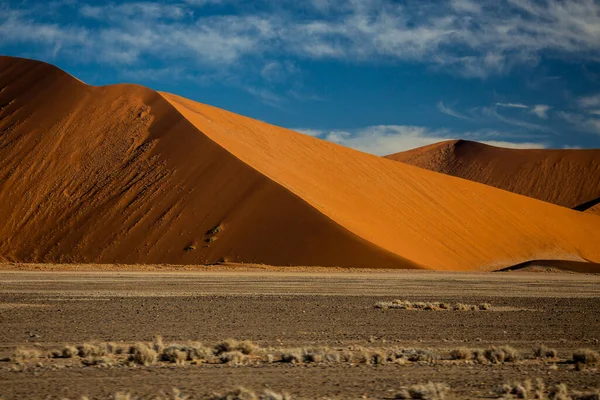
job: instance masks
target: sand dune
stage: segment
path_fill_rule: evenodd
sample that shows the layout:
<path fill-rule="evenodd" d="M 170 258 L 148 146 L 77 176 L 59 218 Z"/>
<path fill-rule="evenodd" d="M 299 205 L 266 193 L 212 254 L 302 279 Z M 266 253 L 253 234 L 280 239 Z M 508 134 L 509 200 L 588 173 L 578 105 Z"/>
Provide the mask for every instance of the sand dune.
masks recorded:
<path fill-rule="evenodd" d="M 556 149 L 540 150 L 536 149 L 526 150 L 501 148 L 475 142 L 460 140 L 452 140 L 386 156 L 390 159 L 406 163 L 430 170 L 471 180 L 566 207 L 574 208 L 580 211 L 586 211 L 600 202 L 600 149 L 570 150 L 560 150 Z"/>
<path fill-rule="evenodd" d="M 15 58 L 0 57 L 0 217 L 5 222 L 0 228 L 0 255 L 7 261 L 38 262 L 148 263 L 199 264 L 226 261 L 288 265 L 399 268 L 426 268 L 452 270 L 493 270 L 533 259 L 559 259 L 600 261 L 600 218 L 482 185 L 369 155 L 175 96 L 132 85 L 92 87 L 47 64 Z"/>

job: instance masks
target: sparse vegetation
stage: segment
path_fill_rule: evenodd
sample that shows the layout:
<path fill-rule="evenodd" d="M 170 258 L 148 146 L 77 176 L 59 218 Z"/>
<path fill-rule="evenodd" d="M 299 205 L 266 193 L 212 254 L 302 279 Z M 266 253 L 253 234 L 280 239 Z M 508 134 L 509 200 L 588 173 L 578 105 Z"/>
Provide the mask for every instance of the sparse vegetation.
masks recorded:
<path fill-rule="evenodd" d="M 429 382 L 425 384 L 412 385 L 402 389 L 395 396 L 396 399 L 413 399 L 436 400 L 444 400 L 448 394 L 450 390 L 448 385 L 444 383 L 439 383 Z"/>
<path fill-rule="evenodd" d="M 220 232 L 221 232 L 222 228 L 223 227 L 219 224 L 206 232 L 206 235 L 214 235 Z"/>
<path fill-rule="evenodd" d="M 557 358 L 558 354 L 558 352 L 554 349 L 548 347 L 544 345 L 540 345 L 534 349 L 534 354 L 536 358 L 547 359 L 553 359 Z"/>
<path fill-rule="evenodd" d="M 153 364 L 157 359 L 157 352 L 153 349 L 144 343 L 136 343 L 135 345 L 131 346 L 129 351 L 130 355 L 129 360 L 137 364 L 146 366 Z"/>
<path fill-rule="evenodd" d="M 589 364 L 595 364 L 600 362 L 600 354 L 596 351 L 589 349 L 577 349 L 573 354 L 572 358 L 574 363 Z"/>
<path fill-rule="evenodd" d="M 458 311 L 475 311 L 479 310 L 484 311 L 489 311 L 493 307 L 488 303 L 482 303 L 478 305 L 471 305 L 460 303 L 453 304 L 442 302 L 413 302 L 406 300 L 394 300 L 389 302 L 383 301 L 375 303 L 375 308 L 382 309 L 391 309 L 414 310 L 437 311 L 445 311 L 449 310 Z"/>
<path fill-rule="evenodd" d="M 485 351 L 485 357 L 489 362 L 493 363 L 514 362 L 520 359 L 520 355 L 519 351 L 515 349 L 510 346 L 503 346 L 495 347 L 497 346 L 492 346 Z"/>
<path fill-rule="evenodd" d="M 39 358 L 41 354 L 40 354 L 39 350 L 26 348 L 18 347 L 11 356 L 10 359 L 12 361 L 16 361 L 16 362 L 28 360 L 36 358 Z"/>
<path fill-rule="evenodd" d="M 465 347 L 462 347 L 451 350 L 450 355 L 450 356 L 452 360 L 469 360 L 473 359 L 473 352 L 472 350 Z"/>
<path fill-rule="evenodd" d="M 597 390 L 589 392 L 570 392 L 566 384 L 560 383 L 548 390 L 543 380 L 538 378 L 533 384 L 530 379 L 522 382 L 514 382 L 505 384 L 500 387 L 497 392 L 499 397 L 503 399 L 537 399 L 562 400 L 595 400 L 600 399 L 600 391 Z"/>

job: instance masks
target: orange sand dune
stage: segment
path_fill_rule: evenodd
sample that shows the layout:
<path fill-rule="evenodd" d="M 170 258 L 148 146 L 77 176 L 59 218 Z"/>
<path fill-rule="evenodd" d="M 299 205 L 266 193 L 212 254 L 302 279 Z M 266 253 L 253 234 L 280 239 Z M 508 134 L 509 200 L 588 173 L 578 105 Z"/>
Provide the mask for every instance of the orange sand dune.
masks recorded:
<path fill-rule="evenodd" d="M 528 150 L 501 148 L 475 142 L 454 139 L 411 150 L 390 155 L 387 158 L 434 171 L 471 180 L 541 200 L 582 211 L 589 209 L 600 202 L 600 149 L 570 150 L 549 149 L 545 150 L 532 149 Z"/>
<path fill-rule="evenodd" d="M 600 218 L 478 184 L 369 155 L 172 95 L 132 85 L 90 87 L 48 64 L 6 57 L 0 57 L 0 219 L 0 256 L 9 261 L 35 262 L 154 263 L 193 264 L 211 263 L 221 260 L 282 265 L 442 269 L 449 270 L 492 270 L 533 259 L 560 259 L 600 261 Z M 207 233 L 218 225 L 219 232 Z"/>

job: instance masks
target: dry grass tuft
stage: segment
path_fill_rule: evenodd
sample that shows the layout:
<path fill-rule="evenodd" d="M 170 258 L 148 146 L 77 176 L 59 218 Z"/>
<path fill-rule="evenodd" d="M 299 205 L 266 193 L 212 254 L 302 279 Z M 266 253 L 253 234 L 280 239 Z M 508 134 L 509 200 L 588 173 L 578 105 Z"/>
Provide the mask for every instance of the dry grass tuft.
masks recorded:
<path fill-rule="evenodd" d="M 484 311 L 492 309 L 490 303 L 482 303 L 478 305 L 470 305 L 461 303 L 451 304 L 443 302 L 413 302 L 406 300 L 401 300 L 388 301 L 380 301 L 375 304 L 375 308 L 380 309 L 394 309 L 411 310 L 444 311 L 450 310 L 459 311 L 475 311 L 479 310 Z"/>
<path fill-rule="evenodd" d="M 507 346 L 498 346 L 500 347 L 493 346 L 489 348 L 485 351 L 485 357 L 489 362 L 494 363 L 514 362 L 520 359 L 520 355 L 519 351 L 515 349 L 510 346 L 506 345 Z"/>
<path fill-rule="evenodd" d="M 450 354 L 450 358 L 453 360 L 471 360 L 475 357 L 474 356 L 473 350 L 463 347 L 462 347 L 451 350 Z"/>
<path fill-rule="evenodd" d="M 217 395 L 210 398 L 210 400 L 291 400 L 292 398 L 289 394 L 285 393 L 277 393 L 273 391 L 266 389 L 263 393 L 259 394 L 255 393 L 255 392 L 242 387 L 237 389 L 223 395 Z"/>
<path fill-rule="evenodd" d="M 413 385 L 403 389 L 394 397 L 397 399 L 413 399 L 436 400 L 444 400 L 448 394 L 450 389 L 448 385 L 444 383 L 439 383 L 429 382 L 426 384 Z"/>
<path fill-rule="evenodd" d="M 253 342 L 248 340 L 245 340 L 238 343 L 237 349 L 241 352 L 246 355 L 249 355 L 253 353 L 259 349 L 259 346 Z"/>
<path fill-rule="evenodd" d="M 202 343 L 196 342 L 192 342 L 187 348 L 188 356 L 188 360 L 192 361 L 201 360 L 208 360 L 212 358 L 214 354 L 213 355 L 213 350 L 209 348 L 202 345 Z"/>
<path fill-rule="evenodd" d="M 36 358 L 39 358 L 41 355 L 39 351 L 35 349 L 26 348 L 18 347 L 12 355 L 11 354 L 10 360 L 14 362 L 16 361 L 16 362 L 28 360 Z"/>
<path fill-rule="evenodd" d="M 547 359 L 553 359 L 557 358 L 558 354 L 558 352 L 554 349 L 552 349 L 544 345 L 539 345 L 541 346 L 536 347 L 533 351 L 536 358 Z"/>
<path fill-rule="evenodd" d="M 160 360 L 178 364 L 184 364 L 188 359 L 188 354 L 187 347 L 178 345 L 171 345 L 163 349 L 160 355 Z"/>
<path fill-rule="evenodd" d="M 153 337 L 152 347 L 155 352 L 159 354 L 162 353 L 165 347 L 163 340 L 161 335 L 157 335 Z"/>
<path fill-rule="evenodd" d="M 106 355 L 106 350 L 105 346 L 97 345 L 86 343 L 77 346 L 77 353 L 80 357 L 84 358 L 93 357 L 100 357 Z"/>
<path fill-rule="evenodd" d="M 281 361 L 285 363 L 291 363 L 295 364 L 300 363 L 303 361 L 302 349 L 289 349 L 291 350 L 286 350 L 282 353 L 281 357 Z"/>
<path fill-rule="evenodd" d="M 130 347 L 129 354 L 130 352 L 129 361 L 133 362 L 137 364 L 146 366 L 151 365 L 157 360 L 157 352 L 146 344 L 144 343 L 137 343 Z"/>
<path fill-rule="evenodd" d="M 219 355 L 219 359 L 220 359 L 222 363 L 225 363 L 233 365 L 241 365 L 246 364 L 248 360 L 248 356 L 240 351 L 236 350 L 234 351 L 224 352 Z"/>
<path fill-rule="evenodd" d="M 567 385 L 563 383 L 556 384 L 549 392 L 546 398 L 546 387 L 542 379 L 537 378 L 534 385 L 530 380 L 519 382 L 515 382 L 502 385 L 497 391 L 499 396 L 503 399 L 537 399 L 564 400 L 596 400 L 600 399 L 600 391 L 595 391 L 583 393 L 579 392 L 569 392 Z"/>
<path fill-rule="evenodd" d="M 577 363 L 586 364 L 595 364 L 600 362 L 600 354 L 596 351 L 587 348 L 585 349 L 579 349 L 573 352 L 573 362 Z"/>

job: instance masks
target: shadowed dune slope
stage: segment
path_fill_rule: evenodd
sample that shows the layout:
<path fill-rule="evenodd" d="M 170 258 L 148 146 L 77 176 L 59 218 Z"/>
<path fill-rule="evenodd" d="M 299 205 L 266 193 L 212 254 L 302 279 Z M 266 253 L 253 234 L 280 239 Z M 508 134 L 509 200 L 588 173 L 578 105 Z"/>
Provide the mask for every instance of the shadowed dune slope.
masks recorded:
<path fill-rule="evenodd" d="M 32 262 L 91 262 L 203 264 L 225 260 L 286 265 L 366 266 L 392 268 L 419 267 L 413 263 L 379 248 L 349 232 L 318 212 L 304 201 L 243 163 L 200 133 L 157 93 L 142 87 L 130 85 L 90 87 L 48 64 L 4 57 L 0 59 L 0 218 L 0 253 L 6 260 Z M 220 223 L 223 229 L 213 235 L 205 234 Z"/>
<path fill-rule="evenodd" d="M 441 142 L 415 149 L 386 156 L 387 158 L 434 171 L 470 180 L 559 205 L 584 211 L 594 206 L 600 198 L 600 149 L 571 150 L 545 149 L 540 150 L 536 149 L 526 150 L 501 148 L 475 142 L 459 140 Z"/>
<path fill-rule="evenodd" d="M 600 262 L 600 218 L 482 185 L 365 154 L 179 97 L 131 85 L 90 87 L 48 64 L 0 56 L 0 220 L 0 256 L 7 260 L 31 262 L 160 263 L 201 264 L 222 260 L 283 265 L 314 265 L 351 267 L 426 268 L 456 270 L 492 270 L 533 259 L 564 259 Z M 218 225 L 218 232 L 206 233 Z"/>
<path fill-rule="evenodd" d="M 166 99 L 202 132 L 245 163 L 302 198 L 337 223 L 379 247 L 430 268 L 451 270 L 486 269 L 511 265 L 531 259 L 549 258 L 598 260 L 600 252 L 596 242 L 600 236 L 600 219 L 484 185 L 428 171 L 360 152 L 169 94 L 163 93 Z"/>

